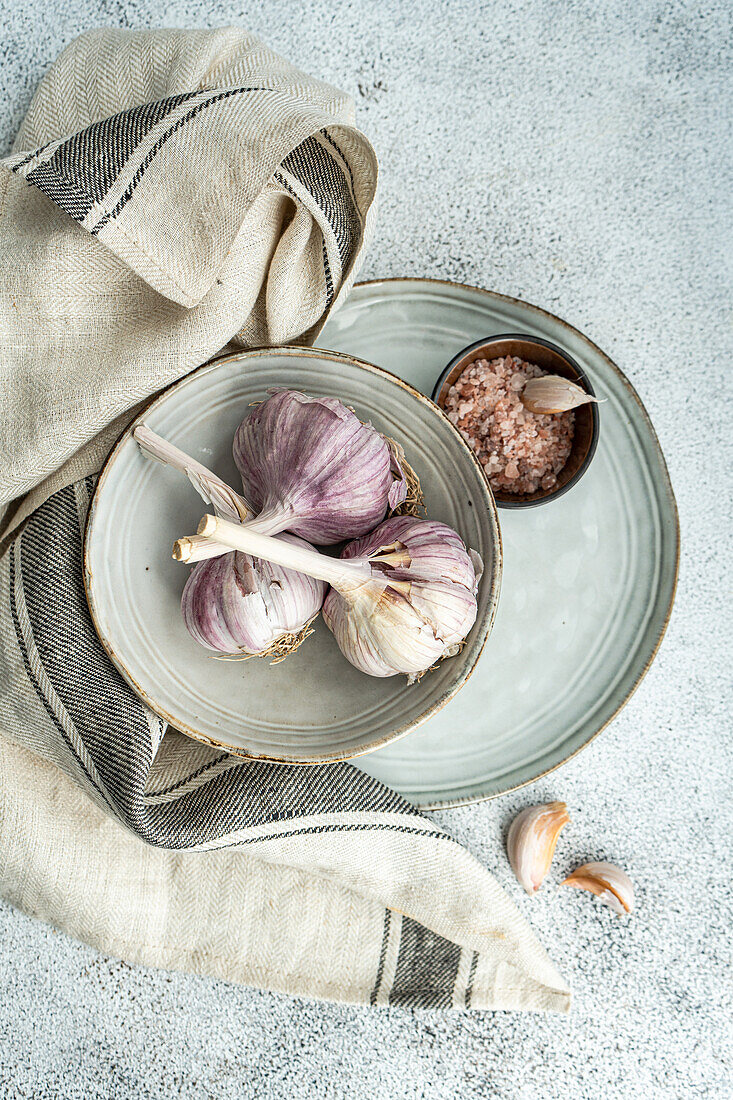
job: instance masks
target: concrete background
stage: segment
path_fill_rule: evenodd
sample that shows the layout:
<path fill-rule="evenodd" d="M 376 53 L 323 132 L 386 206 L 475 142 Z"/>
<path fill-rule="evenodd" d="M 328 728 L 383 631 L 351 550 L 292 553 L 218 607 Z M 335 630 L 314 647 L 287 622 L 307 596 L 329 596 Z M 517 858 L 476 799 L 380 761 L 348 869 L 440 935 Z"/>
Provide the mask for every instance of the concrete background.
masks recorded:
<path fill-rule="evenodd" d="M 78 32 L 99 25 L 244 25 L 303 67 L 350 91 L 382 161 L 381 218 L 363 276 L 426 275 L 477 283 L 540 304 L 582 328 L 625 370 L 645 401 L 661 438 L 680 506 L 684 553 L 677 606 L 659 657 L 637 694 L 613 725 L 574 761 L 533 788 L 490 803 L 438 815 L 441 822 L 492 868 L 525 911 L 577 994 L 570 1018 L 364 1009 L 292 1000 L 201 978 L 137 969 L 103 957 L 4 905 L 0 906 L 0 1095 L 38 1098 L 147 1097 L 276 1098 L 467 1098 L 726 1097 L 731 1095 L 731 822 L 730 635 L 728 630 L 731 430 L 730 105 L 724 82 L 731 55 L 730 5 L 656 0 L 563 0 L 350 2 L 263 0 L 248 7 L 230 0 L 47 0 L 43 4 L 2 0 L 0 146 L 5 152 L 40 76 L 59 50 Z M 552 876 L 555 883 L 576 858 L 611 858 L 628 868 L 637 886 L 637 913 L 621 922 L 589 896 L 547 888 L 533 901 L 521 895 L 501 852 L 501 828 L 520 806 L 550 797 L 566 799 L 575 823 L 561 838 Z"/>

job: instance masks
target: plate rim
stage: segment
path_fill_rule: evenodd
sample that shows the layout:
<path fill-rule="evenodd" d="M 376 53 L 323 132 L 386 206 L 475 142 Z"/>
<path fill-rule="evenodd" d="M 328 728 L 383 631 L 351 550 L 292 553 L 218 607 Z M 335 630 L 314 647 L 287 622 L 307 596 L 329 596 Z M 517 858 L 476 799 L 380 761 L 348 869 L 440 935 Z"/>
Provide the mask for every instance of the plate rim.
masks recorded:
<path fill-rule="evenodd" d="M 503 547 L 497 506 L 486 475 L 477 458 L 460 433 L 430 398 L 390 370 L 353 355 L 324 348 L 279 345 L 247 349 L 218 355 L 170 384 L 150 398 L 121 432 L 101 468 L 85 521 L 83 543 L 82 570 L 85 595 L 95 632 L 109 659 L 142 701 L 156 714 L 176 729 L 195 740 L 240 758 L 297 767 L 312 767 L 354 760 L 395 742 L 408 735 L 435 715 L 455 697 L 475 671 L 494 625 L 499 601 L 503 571 Z M 323 358 L 338 363 L 349 362 L 373 374 L 383 376 L 418 399 L 420 403 L 434 411 L 456 440 L 476 471 L 485 494 L 485 502 L 494 541 L 495 562 L 488 598 L 488 612 L 479 649 L 471 666 L 463 676 L 412 723 L 355 752 L 330 752 L 308 760 L 251 752 L 211 737 L 190 726 L 155 702 L 135 679 L 103 630 L 93 593 L 93 572 L 90 566 L 91 548 L 94 521 L 105 482 L 122 448 L 132 436 L 135 427 L 173 392 L 182 389 L 196 377 L 209 373 L 229 363 L 280 355 L 292 358 Z"/>
<path fill-rule="evenodd" d="M 681 546 L 681 535 L 678 508 L 667 464 L 658 437 L 648 413 L 634 386 L 618 365 L 596 344 L 580 330 L 556 314 L 522 299 L 468 283 L 438 278 L 413 276 L 398 276 L 365 280 L 355 283 L 354 289 L 405 284 L 461 289 L 516 306 L 557 323 L 588 347 L 594 354 L 599 356 L 616 376 L 637 406 L 657 453 L 662 473 L 662 484 L 674 521 L 674 574 L 668 602 L 660 629 L 645 663 L 637 674 L 626 695 L 605 721 L 579 746 L 552 766 L 523 781 L 488 794 L 469 795 L 457 798 L 419 804 L 419 809 L 426 812 L 457 808 L 495 799 L 526 787 L 551 774 L 572 760 L 597 738 L 618 716 L 633 696 L 654 662 L 668 628 L 675 601 L 679 577 Z M 343 306 L 348 307 L 348 298 Z"/>

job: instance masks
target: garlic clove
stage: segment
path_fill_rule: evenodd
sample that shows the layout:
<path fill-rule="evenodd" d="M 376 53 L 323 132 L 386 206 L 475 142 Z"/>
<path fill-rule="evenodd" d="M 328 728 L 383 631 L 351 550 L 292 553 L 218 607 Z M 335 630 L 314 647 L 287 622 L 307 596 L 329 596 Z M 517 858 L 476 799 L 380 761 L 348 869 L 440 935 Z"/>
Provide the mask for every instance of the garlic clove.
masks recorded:
<path fill-rule="evenodd" d="M 538 414 L 555 414 L 565 412 L 588 403 L 598 403 L 596 399 L 578 385 L 563 377 L 555 375 L 545 375 L 527 382 L 521 394 L 521 401 L 528 411 Z"/>
<path fill-rule="evenodd" d="M 560 831 L 570 820 L 565 802 L 556 801 L 547 804 L 528 807 L 513 820 L 507 836 L 507 852 L 510 863 L 518 880 L 528 894 L 532 895 L 539 889 L 550 867 Z"/>
<path fill-rule="evenodd" d="M 632 911 L 634 900 L 633 884 L 624 871 L 616 865 L 606 862 L 592 862 L 581 866 L 565 879 L 562 884 L 588 891 L 597 896 L 618 915 L 622 916 Z"/>

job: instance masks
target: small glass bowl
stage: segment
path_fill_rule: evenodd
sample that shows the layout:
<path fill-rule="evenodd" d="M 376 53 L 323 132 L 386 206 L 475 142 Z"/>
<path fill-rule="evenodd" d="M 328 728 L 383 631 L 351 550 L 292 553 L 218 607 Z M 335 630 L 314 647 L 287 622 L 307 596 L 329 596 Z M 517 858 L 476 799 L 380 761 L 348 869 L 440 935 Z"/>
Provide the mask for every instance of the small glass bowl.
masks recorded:
<path fill-rule="evenodd" d="M 594 391 L 586 375 L 572 357 L 556 345 L 537 337 L 521 334 L 503 334 L 487 339 L 479 340 L 466 347 L 451 360 L 440 375 L 432 394 L 433 401 L 442 409 L 449 389 L 468 365 L 480 358 L 490 360 L 506 356 L 515 356 L 540 367 L 548 373 L 562 376 L 576 383 L 590 395 L 595 396 Z M 540 489 L 533 493 L 510 493 L 504 490 L 492 490 L 498 506 L 506 508 L 522 508 L 544 503 L 565 493 L 578 482 L 589 466 L 597 446 L 600 427 L 598 405 L 594 402 L 575 408 L 575 428 L 571 452 L 566 463 L 557 476 L 557 484 L 548 490 Z"/>

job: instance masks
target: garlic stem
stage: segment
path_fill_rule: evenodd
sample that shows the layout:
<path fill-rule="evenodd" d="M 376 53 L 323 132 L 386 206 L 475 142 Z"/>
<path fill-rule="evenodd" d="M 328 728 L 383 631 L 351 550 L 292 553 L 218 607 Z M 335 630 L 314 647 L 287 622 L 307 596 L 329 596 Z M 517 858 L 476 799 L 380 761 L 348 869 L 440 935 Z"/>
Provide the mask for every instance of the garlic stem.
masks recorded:
<path fill-rule="evenodd" d="M 211 503 L 217 511 L 221 512 L 233 519 L 243 521 L 252 515 L 243 497 L 202 464 L 154 432 L 145 423 L 134 427 L 133 436 L 145 453 L 165 465 L 182 472 L 189 479 L 206 503 Z"/>
<path fill-rule="evenodd" d="M 232 552 L 231 547 L 213 537 L 204 537 L 197 534 L 179 539 L 174 543 L 172 557 L 177 560 L 187 564 L 193 564 Z M 274 509 L 270 513 L 262 513 L 253 519 L 244 521 L 249 529 L 265 534 L 280 534 L 287 526 L 282 509 Z"/>
<path fill-rule="evenodd" d="M 187 563 L 193 563 L 221 556 L 225 553 L 231 552 L 229 547 L 226 547 L 212 539 L 197 535 L 193 535 L 176 540 L 174 544 L 172 556 L 175 560 Z"/>
<path fill-rule="evenodd" d="M 340 591 L 371 578 L 371 568 L 368 561 L 353 561 L 330 558 L 313 549 L 309 550 L 258 532 L 249 524 L 241 525 L 213 515 L 208 514 L 202 518 L 197 535 L 214 540 L 228 547 L 324 581 Z"/>

